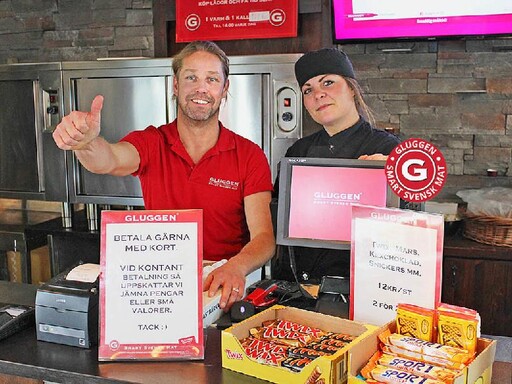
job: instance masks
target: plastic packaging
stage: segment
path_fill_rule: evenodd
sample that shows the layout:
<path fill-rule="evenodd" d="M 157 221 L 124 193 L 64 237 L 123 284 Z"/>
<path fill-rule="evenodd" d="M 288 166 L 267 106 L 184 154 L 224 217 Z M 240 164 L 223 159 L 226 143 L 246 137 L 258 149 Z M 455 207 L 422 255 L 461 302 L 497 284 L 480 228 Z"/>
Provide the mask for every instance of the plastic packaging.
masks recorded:
<path fill-rule="evenodd" d="M 467 203 L 467 213 L 474 215 L 492 216 L 508 218 L 512 218 L 512 188 L 500 187 L 493 187 L 489 188 L 461 190 L 456 193 L 459 197 Z"/>

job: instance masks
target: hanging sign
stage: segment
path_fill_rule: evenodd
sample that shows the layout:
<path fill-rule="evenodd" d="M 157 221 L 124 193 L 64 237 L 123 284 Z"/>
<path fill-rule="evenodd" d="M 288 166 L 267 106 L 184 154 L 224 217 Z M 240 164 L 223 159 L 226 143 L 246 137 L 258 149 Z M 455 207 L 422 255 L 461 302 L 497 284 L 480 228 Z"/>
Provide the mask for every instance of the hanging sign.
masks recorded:
<path fill-rule="evenodd" d="M 297 36 L 298 11 L 298 0 L 176 0 L 176 42 L 189 42 L 195 40 L 227 40 L 292 37 Z"/>
<path fill-rule="evenodd" d="M 407 303 L 433 309 L 441 299 L 442 258 L 444 233 L 444 219 L 442 215 L 430 214 L 422 212 L 357 205 L 353 205 L 352 214 L 351 275 L 350 318 L 356 321 L 377 325 L 382 325 L 396 318 L 397 303 Z"/>
<path fill-rule="evenodd" d="M 103 211 L 101 219 L 100 330 L 99 361 L 136 359 L 157 360 L 182 359 L 202 359 L 204 355 L 202 313 L 202 210 L 155 211 Z"/>

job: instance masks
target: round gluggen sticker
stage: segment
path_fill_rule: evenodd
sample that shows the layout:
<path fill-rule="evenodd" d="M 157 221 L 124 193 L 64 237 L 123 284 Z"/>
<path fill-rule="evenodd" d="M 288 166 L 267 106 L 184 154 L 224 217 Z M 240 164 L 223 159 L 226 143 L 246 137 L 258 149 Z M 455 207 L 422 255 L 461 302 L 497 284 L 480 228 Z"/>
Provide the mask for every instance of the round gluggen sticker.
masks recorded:
<path fill-rule="evenodd" d="M 447 174 L 445 159 L 441 151 L 432 144 L 422 139 L 415 138 L 411 138 L 397 145 L 390 154 L 386 162 L 386 176 L 388 183 L 392 189 L 402 200 L 410 202 L 423 202 L 431 199 L 437 195 L 441 190 L 445 183 Z"/>

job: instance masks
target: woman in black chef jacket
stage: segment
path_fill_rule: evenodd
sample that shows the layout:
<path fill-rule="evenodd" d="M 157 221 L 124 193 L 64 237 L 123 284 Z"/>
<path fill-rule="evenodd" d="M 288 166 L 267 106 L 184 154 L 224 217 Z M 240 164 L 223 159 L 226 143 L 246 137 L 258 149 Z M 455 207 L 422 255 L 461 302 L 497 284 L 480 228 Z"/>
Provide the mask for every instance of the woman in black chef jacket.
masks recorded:
<path fill-rule="evenodd" d="M 324 127 L 319 131 L 296 141 L 286 152 L 286 157 L 306 157 L 375 160 L 385 160 L 387 156 L 400 141 L 397 136 L 382 130 L 375 129 L 373 125 L 373 115 L 363 99 L 360 87 L 356 79 L 352 63 L 345 53 L 334 48 L 325 48 L 304 54 L 295 64 L 295 75 L 301 89 L 304 105 L 312 119 Z M 349 277 L 350 273 L 350 256 L 349 251 L 316 248 L 294 247 L 297 277 L 300 282 L 318 284 L 324 275 Z M 281 248 L 273 266 L 273 278 L 295 281 L 291 270 L 288 249 Z M 274 188 L 274 197 L 277 198 L 279 189 L 278 176 Z"/>

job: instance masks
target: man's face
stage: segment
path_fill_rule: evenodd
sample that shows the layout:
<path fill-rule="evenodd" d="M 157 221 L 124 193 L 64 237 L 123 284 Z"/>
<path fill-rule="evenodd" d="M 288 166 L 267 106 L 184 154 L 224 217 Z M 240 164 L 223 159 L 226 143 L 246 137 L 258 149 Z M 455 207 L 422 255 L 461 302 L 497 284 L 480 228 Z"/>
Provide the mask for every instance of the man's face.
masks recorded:
<path fill-rule="evenodd" d="M 198 51 L 183 59 L 183 65 L 177 77 L 174 78 L 174 92 L 178 101 L 178 106 L 182 113 L 193 121 L 206 121 L 213 117 L 218 118 L 218 112 L 222 98 L 226 96 L 229 84 L 228 80 L 224 78 L 221 61 L 214 55 L 210 53 L 202 51 Z"/>

